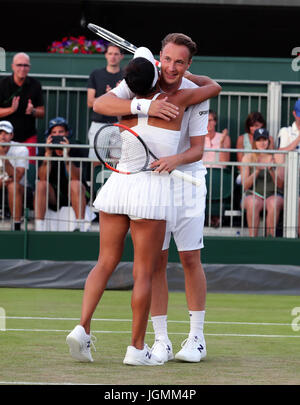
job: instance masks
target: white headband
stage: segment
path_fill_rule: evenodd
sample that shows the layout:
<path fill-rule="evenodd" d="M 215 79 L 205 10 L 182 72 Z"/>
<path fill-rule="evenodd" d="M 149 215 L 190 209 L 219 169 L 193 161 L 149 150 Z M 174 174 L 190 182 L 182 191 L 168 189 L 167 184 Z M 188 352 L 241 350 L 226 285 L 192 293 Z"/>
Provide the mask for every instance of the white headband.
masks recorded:
<path fill-rule="evenodd" d="M 156 84 L 158 79 L 158 69 L 157 69 L 155 60 L 153 55 L 149 49 L 145 47 L 140 47 L 138 48 L 137 48 L 134 54 L 134 59 L 138 57 L 140 57 L 144 58 L 153 64 L 154 70 L 154 78 L 152 84 L 152 86 L 153 88 Z"/>

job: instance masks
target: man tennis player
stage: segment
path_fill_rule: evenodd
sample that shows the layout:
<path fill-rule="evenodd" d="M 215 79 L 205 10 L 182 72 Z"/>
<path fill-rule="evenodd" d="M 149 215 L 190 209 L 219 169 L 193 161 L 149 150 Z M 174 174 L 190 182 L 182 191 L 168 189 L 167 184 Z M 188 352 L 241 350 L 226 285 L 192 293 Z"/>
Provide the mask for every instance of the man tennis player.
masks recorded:
<path fill-rule="evenodd" d="M 187 339 L 183 342 L 181 350 L 176 354 L 175 358 L 182 361 L 193 362 L 198 362 L 206 356 L 206 346 L 203 330 L 205 314 L 206 290 L 206 279 L 201 262 L 200 250 L 203 246 L 203 228 L 204 224 L 206 191 L 205 178 L 206 170 L 201 161 L 203 153 L 204 143 L 208 122 L 209 101 L 207 100 L 200 104 L 188 108 L 184 114 L 181 129 L 181 137 L 176 155 L 162 158 L 154 163 L 158 171 L 166 170 L 171 171 L 176 168 L 203 179 L 203 184 L 197 192 L 195 186 L 190 185 L 190 189 L 185 185 L 182 193 L 181 206 L 177 206 L 177 223 L 172 232 L 184 271 L 187 303 L 189 311 L 190 323 L 190 331 Z M 189 88 L 202 85 L 203 77 L 187 74 L 195 83 L 183 77 L 188 69 L 197 50 L 196 45 L 187 35 L 174 33 L 167 35 L 162 42 L 162 49 L 160 53 L 161 71 L 159 82 L 161 91 L 167 94 L 165 99 L 152 101 L 142 99 L 130 101 L 134 96 L 123 81 L 119 86 L 96 100 L 93 107 L 96 112 L 108 115 L 118 115 L 135 114 L 139 112 L 169 120 L 177 116 L 177 107 L 167 101 L 169 95 L 182 88 Z M 171 235 L 171 231 L 166 233 L 164 244 L 159 267 L 153 278 L 152 291 L 151 316 L 155 333 L 155 342 L 151 351 L 164 362 L 174 358 L 171 342 L 168 337 L 167 326 L 168 290 L 166 272 L 168 257 L 168 251 Z M 192 194 L 192 198 L 183 198 Z"/>

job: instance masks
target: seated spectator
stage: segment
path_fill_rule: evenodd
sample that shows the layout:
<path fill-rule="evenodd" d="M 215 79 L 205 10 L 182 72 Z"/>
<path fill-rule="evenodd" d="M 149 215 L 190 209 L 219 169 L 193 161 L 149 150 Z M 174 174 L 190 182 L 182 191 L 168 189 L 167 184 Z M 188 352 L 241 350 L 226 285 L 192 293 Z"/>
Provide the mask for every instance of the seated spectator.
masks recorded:
<path fill-rule="evenodd" d="M 206 149 L 231 149 L 231 140 L 228 134 L 228 129 L 223 129 L 222 133 L 216 132 L 217 116 L 215 112 L 209 109 L 208 128 L 207 126 L 208 133 L 205 137 L 205 149 L 203 156 L 203 161 L 206 167 L 220 168 L 224 168 L 227 166 L 217 164 L 212 162 L 230 162 L 230 152 L 224 152 L 220 150 L 220 152 L 210 151 Z"/>
<path fill-rule="evenodd" d="M 284 199 L 283 198 L 283 180 L 276 169 L 270 165 L 278 163 L 275 156 L 267 152 L 268 149 L 271 149 L 271 141 L 268 131 L 264 128 L 260 128 L 255 131 L 253 137 L 253 142 L 252 146 L 253 152 L 245 154 L 242 160 L 243 163 L 264 163 L 266 166 L 242 166 L 242 183 L 246 192 L 241 206 L 246 210 L 247 223 L 250 236 L 257 236 L 259 227 L 260 215 L 265 206 L 267 211 L 266 220 L 266 231 L 267 235 L 276 236 L 276 227 L 278 223 L 279 216 L 283 208 Z M 266 150 L 267 153 L 255 153 L 255 150 Z"/>
<path fill-rule="evenodd" d="M 9 121 L 0 121 L 0 158 L 6 156 L 12 159 L 1 159 L 0 176 L 0 190 L 4 187 L 6 188 L 8 195 L 8 203 L 12 221 L 12 230 L 21 230 L 21 220 L 23 207 L 24 185 L 25 170 L 28 168 L 28 158 L 29 154 L 27 148 L 22 146 L 16 146 L 19 144 L 12 141 L 14 134 L 14 129 L 12 125 Z M 10 146 L 1 146 L 2 143 L 10 143 Z"/>
<path fill-rule="evenodd" d="M 246 132 L 238 137 L 236 145 L 236 149 L 242 149 L 251 150 L 253 143 L 253 136 L 256 129 L 262 128 L 266 128 L 266 123 L 264 118 L 260 112 L 251 112 L 247 117 L 245 123 L 245 128 Z M 244 152 L 237 152 L 237 162 L 241 162 L 244 155 Z M 270 137 L 270 149 L 274 149 L 274 141 L 272 137 Z M 239 174 L 236 181 L 237 184 L 241 184 L 241 178 Z M 239 166 L 239 171 L 241 174 L 241 169 Z"/>
<path fill-rule="evenodd" d="M 77 224 L 76 229 L 83 230 L 86 204 L 86 188 L 84 184 L 84 179 L 80 173 L 80 163 L 67 161 L 50 161 L 46 159 L 44 160 L 39 160 L 38 176 L 39 180 L 36 187 L 36 195 L 34 200 L 35 208 L 35 230 L 39 231 L 44 230 L 44 220 L 47 206 L 55 211 L 63 206 L 69 206 L 69 179 L 70 181 L 70 203 L 74 210 Z M 48 144 L 70 144 L 71 129 L 65 119 L 61 117 L 57 117 L 49 121 L 46 142 Z M 39 148 L 38 156 L 53 157 L 86 157 L 85 152 L 79 148 L 63 148 L 58 146 L 57 148 Z"/>
<path fill-rule="evenodd" d="M 291 126 L 281 128 L 278 134 L 278 146 L 279 150 L 286 151 L 298 151 L 300 154 L 300 98 L 296 102 L 292 113 L 295 120 Z M 300 198 L 299 196 L 298 215 L 298 236 L 300 236 Z M 284 163 L 285 155 L 281 154 L 278 156 L 280 163 Z M 284 168 L 279 168 L 282 172 L 282 176 L 284 179 Z M 299 191 L 300 193 L 300 186 Z"/>
<path fill-rule="evenodd" d="M 220 224 L 220 215 L 214 215 L 220 213 L 220 199 L 224 197 L 220 197 L 220 174 L 218 169 L 225 169 L 226 165 L 217 164 L 217 162 L 230 162 L 230 152 L 225 152 L 221 150 L 231 148 L 231 140 L 228 134 L 228 130 L 224 129 L 222 133 L 216 132 L 217 118 L 217 114 L 213 110 L 209 110 L 208 127 L 207 126 L 208 133 L 205 137 L 205 150 L 203 156 L 204 165 L 209 168 L 213 168 L 215 170 L 209 170 L 208 174 L 206 178 L 207 182 L 207 188 L 209 191 L 210 181 L 212 182 L 212 189 L 217 191 L 214 194 L 218 196 L 217 201 L 211 201 L 211 214 L 209 224 L 214 227 L 218 227 Z M 220 149 L 219 152 L 208 150 L 210 149 Z M 210 193 L 208 191 L 207 198 L 210 198 Z M 211 175 L 212 179 L 210 180 Z M 213 195 L 212 198 L 214 200 Z"/>
<path fill-rule="evenodd" d="M 281 128 L 278 134 L 278 148 L 281 150 L 291 151 L 296 150 L 300 151 L 300 99 L 295 103 L 294 108 L 292 113 L 295 120 L 292 125 L 293 126 L 285 127 Z"/>

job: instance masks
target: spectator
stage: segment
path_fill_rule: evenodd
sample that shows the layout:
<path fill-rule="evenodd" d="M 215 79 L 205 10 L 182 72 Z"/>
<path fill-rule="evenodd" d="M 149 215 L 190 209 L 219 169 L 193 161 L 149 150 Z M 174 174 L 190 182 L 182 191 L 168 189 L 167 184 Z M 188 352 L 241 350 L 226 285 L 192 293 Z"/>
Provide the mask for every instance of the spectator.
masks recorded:
<path fill-rule="evenodd" d="M 295 120 L 292 125 L 293 126 L 285 127 L 281 128 L 278 134 L 278 148 L 281 150 L 291 151 L 296 150 L 300 150 L 300 98 L 296 102 L 292 113 Z"/>
<path fill-rule="evenodd" d="M 264 118 L 260 112 L 251 112 L 247 117 L 245 123 L 245 128 L 246 132 L 238 137 L 236 145 L 236 149 L 242 149 L 251 150 L 253 143 L 253 137 L 255 130 L 264 127 L 266 127 L 266 123 Z M 244 154 L 243 152 L 237 152 L 237 161 L 240 162 L 242 161 Z M 274 142 L 272 136 L 270 139 L 270 149 L 274 149 Z M 240 185 L 241 183 L 241 175 L 239 174 L 235 182 Z M 239 167 L 239 171 L 241 174 L 241 167 Z"/>
<path fill-rule="evenodd" d="M 228 134 L 228 130 L 224 129 L 221 134 L 215 130 L 217 122 L 217 116 L 215 112 L 211 110 L 209 110 L 208 128 L 207 126 L 208 133 L 205 137 L 205 151 L 203 155 L 203 161 L 206 167 L 219 168 L 224 168 L 227 166 L 208 162 L 230 162 L 230 152 L 224 152 L 220 150 L 220 152 L 210 151 L 206 149 L 231 149 L 231 142 L 230 137 Z"/>
<path fill-rule="evenodd" d="M 13 74 L 5 78 L 0 81 L 0 118 L 4 118 L 10 121 L 14 128 L 14 138 L 16 142 L 37 143 L 37 131 L 35 123 L 36 118 L 43 118 L 45 113 L 41 86 L 39 81 L 33 78 L 28 76 L 30 69 L 30 59 L 28 55 L 24 53 L 18 53 L 13 56 L 12 68 Z M 29 151 L 29 156 L 35 156 L 36 152 L 36 147 L 28 147 Z"/>
<path fill-rule="evenodd" d="M 267 235 L 276 236 L 276 227 L 278 223 L 280 213 L 283 208 L 283 180 L 276 169 L 272 165 L 278 162 L 275 156 L 267 152 L 268 149 L 271 149 L 271 141 L 268 131 L 264 128 L 260 128 L 254 131 L 252 148 L 254 152 L 245 154 L 242 160 L 243 163 L 264 163 L 266 166 L 242 166 L 242 183 L 246 192 L 241 206 L 246 210 L 247 223 L 250 236 L 257 236 L 259 227 L 260 215 L 261 211 L 266 207 L 267 214 L 266 219 L 266 231 Z M 255 150 L 266 150 L 267 153 L 255 153 Z"/>
<path fill-rule="evenodd" d="M 9 209 L 12 219 L 12 230 L 21 230 L 21 221 L 23 205 L 24 185 L 24 181 L 25 171 L 28 167 L 28 151 L 26 147 L 20 146 L 15 146 L 18 144 L 12 141 L 14 134 L 14 129 L 12 124 L 8 121 L 0 121 L 0 157 L 5 156 L 13 159 L 1 159 L 0 190 L 4 186 L 8 193 L 8 199 Z M 10 146 L 1 146 L 2 143 L 10 143 Z"/>
<path fill-rule="evenodd" d="M 105 68 L 94 70 L 90 75 L 87 86 L 88 87 L 87 96 L 87 103 L 89 108 L 93 108 L 93 104 L 96 98 L 104 94 L 113 88 L 116 87 L 123 78 L 123 74 L 120 65 L 124 55 L 119 47 L 113 44 L 109 44 L 106 51 L 105 56 L 107 63 Z M 100 129 L 100 127 L 108 123 L 117 122 L 117 117 L 107 116 L 93 112 L 92 110 L 91 118 L 92 122 L 88 134 L 89 143 L 92 147 L 96 132 Z M 89 151 L 89 158 L 96 158 L 95 151 L 91 148 Z"/>
<path fill-rule="evenodd" d="M 255 130 L 263 127 L 265 128 L 266 127 L 266 123 L 264 118 L 260 112 L 251 112 L 247 117 L 245 123 L 245 128 L 246 132 L 238 137 L 236 145 L 237 150 L 238 149 L 243 149 L 250 150 L 252 149 L 253 141 L 253 137 Z M 241 162 L 244 155 L 245 154 L 241 152 L 237 152 L 237 162 Z M 270 138 L 271 143 L 272 142 L 273 138 Z"/>
<path fill-rule="evenodd" d="M 86 203 L 85 193 L 86 189 L 82 175 L 80 172 L 80 167 L 79 162 L 59 161 L 50 161 L 46 159 L 44 160 L 39 160 L 38 178 L 39 178 L 36 189 L 35 204 L 35 228 L 38 232 L 44 230 L 45 223 L 44 220 L 47 206 L 56 211 L 60 207 L 69 205 L 69 179 L 70 181 L 70 201 L 75 213 L 77 225 L 76 229 L 84 231 L 84 222 Z M 70 144 L 71 130 L 66 120 L 61 117 L 57 117 L 49 121 L 49 126 L 47 132 L 46 144 Z M 50 148 L 39 148 L 38 156 L 53 157 L 85 157 L 85 152 L 79 148 Z M 48 194 L 48 202 L 46 197 Z"/>
<path fill-rule="evenodd" d="M 222 165 L 215 162 L 230 162 L 230 152 L 223 152 L 221 149 L 229 149 L 231 146 L 231 140 L 227 129 L 223 129 L 222 133 L 216 132 L 217 118 L 217 114 L 213 111 L 209 109 L 208 126 L 207 128 L 208 132 L 205 138 L 205 150 L 203 156 L 203 161 L 205 166 L 214 169 L 208 171 L 206 178 L 207 188 L 208 192 L 206 197 L 210 197 L 210 181 L 212 184 L 212 190 L 216 190 L 214 194 L 218 196 L 217 201 L 211 201 L 211 215 L 209 224 L 214 227 L 220 227 L 220 216 L 216 214 L 220 212 L 220 169 L 225 169 L 227 165 Z M 220 151 L 221 152 L 210 151 L 206 149 L 220 149 Z M 216 200 L 215 199 L 211 193 L 212 200 Z M 228 190 L 222 190 L 226 193 Z"/>
<path fill-rule="evenodd" d="M 292 113 L 295 120 L 291 126 L 281 128 L 278 134 L 278 146 L 279 150 L 288 151 L 292 151 L 297 150 L 300 154 L 300 98 L 296 102 Z M 298 236 L 300 236 L 300 199 L 299 197 L 298 214 Z M 281 154 L 279 155 L 280 163 L 284 163 L 285 155 Z M 284 168 L 280 168 L 283 179 L 284 177 Z M 299 190 L 300 193 L 300 187 Z"/>

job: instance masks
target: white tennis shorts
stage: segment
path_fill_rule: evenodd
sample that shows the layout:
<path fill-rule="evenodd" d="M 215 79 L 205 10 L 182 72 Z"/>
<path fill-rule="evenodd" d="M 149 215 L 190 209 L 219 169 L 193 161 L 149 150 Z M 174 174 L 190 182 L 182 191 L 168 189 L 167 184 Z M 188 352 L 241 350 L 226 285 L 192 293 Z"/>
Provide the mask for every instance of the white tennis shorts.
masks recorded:
<path fill-rule="evenodd" d="M 178 251 L 188 251 L 202 249 L 204 246 L 203 233 L 205 217 L 206 195 L 207 191 L 206 189 L 205 176 L 203 176 L 203 183 L 200 187 L 190 186 L 185 183 L 186 192 L 182 203 L 180 204 L 180 197 L 176 204 L 180 205 L 176 207 L 176 224 L 171 229 L 167 226 L 165 237 L 162 250 L 167 250 L 169 247 L 172 234 Z"/>

